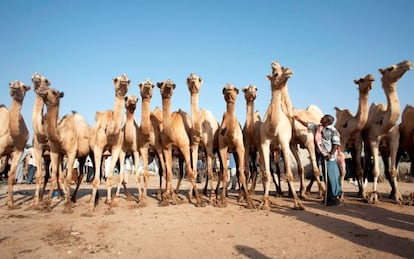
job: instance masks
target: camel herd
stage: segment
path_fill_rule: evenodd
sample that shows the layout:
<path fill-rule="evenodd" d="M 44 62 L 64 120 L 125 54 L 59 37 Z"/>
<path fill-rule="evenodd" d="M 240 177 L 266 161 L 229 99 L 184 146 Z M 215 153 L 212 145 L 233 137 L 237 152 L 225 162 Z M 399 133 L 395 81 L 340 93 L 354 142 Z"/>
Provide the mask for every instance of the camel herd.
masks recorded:
<path fill-rule="evenodd" d="M 270 160 L 282 156 L 289 189 L 294 191 L 291 152 L 294 156 L 300 177 L 300 196 L 305 199 L 312 182 L 305 188 L 304 168 L 297 153 L 300 146 L 309 152 L 313 175 L 318 184 L 320 196 L 325 192 L 325 187 L 319 179 L 320 171 L 316 160 L 314 134 L 293 118 L 298 117 L 305 121 L 318 123 L 323 115 L 318 107 L 311 105 L 305 110 L 295 110 L 290 98 L 287 83 L 293 74 L 292 70 L 274 61 L 271 65 L 272 73 L 267 75 L 271 88 L 271 101 L 263 118 L 254 109 L 257 87 L 251 84 L 242 89 L 246 102 L 246 120 L 243 128 L 235 114 L 235 103 L 240 90 L 231 84 L 225 84 L 222 93 L 227 106 L 221 123 L 207 110 L 198 108 L 198 99 L 203 80 L 193 72 L 186 80 L 191 97 L 191 115 L 181 110 L 171 112 L 171 100 L 176 84 L 170 79 L 157 83 L 162 99 L 162 109 L 151 110 L 151 100 L 155 85 L 148 79 L 138 85 L 141 98 L 141 124 L 137 123 L 134 117 L 139 98 L 128 94 L 130 79 L 124 74 L 113 79 L 115 97 L 113 109 L 95 113 L 95 124 L 91 127 L 79 113 L 73 112 L 62 117 L 59 113 L 60 100 L 64 97 L 64 93 L 50 87 L 51 81 L 36 72 L 32 77 L 33 88 L 36 95 L 32 114 L 33 144 L 37 168 L 45 168 L 36 172 L 36 189 L 31 207 L 51 210 L 52 194 L 58 183 L 63 188 L 65 202 L 64 213 L 70 213 L 83 175 L 83 165 L 88 155 L 93 158 L 95 173 L 88 210 L 84 215 L 91 215 L 95 208 L 101 177 L 101 166 L 104 152 L 109 152 L 112 158 L 106 182 L 108 212 L 112 213 L 112 206 L 118 196 L 123 182 L 127 197 L 131 197 L 123 180 L 125 156 L 133 155 L 136 170 L 135 175 L 138 192 L 138 206 L 146 206 L 149 176 L 148 167 L 150 153 L 156 155 L 162 175 L 158 193 L 161 205 L 178 204 L 177 193 L 184 175 L 180 174 L 176 188 L 172 187 L 172 170 L 173 156 L 179 156 L 185 163 L 188 179 L 191 183 L 188 195 L 190 201 L 195 197 L 195 206 L 206 206 L 196 186 L 197 164 L 200 149 L 206 155 L 207 179 L 203 194 L 208 196 L 210 204 L 220 207 L 226 207 L 228 172 L 228 152 L 235 154 L 240 186 L 239 201 L 246 201 L 248 209 L 256 207 L 251 196 L 254 192 L 257 174 L 261 172 L 264 185 L 263 200 L 259 208 L 270 209 L 269 193 L 271 176 Z M 403 201 L 397 182 L 397 162 L 400 154 L 404 151 L 414 160 L 414 107 L 408 105 L 403 111 L 401 125 L 396 125 L 400 115 L 400 106 L 397 93 L 397 81 L 414 65 L 409 60 L 379 70 L 387 104 L 372 104 L 368 110 L 368 98 L 375 79 L 371 74 L 354 81 L 358 85 L 359 95 L 358 111 L 354 116 L 349 110 L 336 108 L 336 127 L 341 134 L 341 147 L 351 152 L 359 179 L 359 193 L 365 201 L 373 203 L 378 201 L 377 187 L 379 172 L 378 162 L 380 154 L 386 165 L 386 174 L 392 188 L 391 196 L 398 204 Z M 31 87 L 16 80 L 9 84 L 12 101 L 9 109 L 0 105 L 0 156 L 9 156 L 12 161 L 9 173 L 7 193 L 7 208 L 16 208 L 13 198 L 13 184 L 17 165 L 29 138 L 29 132 L 21 113 L 24 97 Z M 362 150 L 366 159 L 374 158 L 371 166 L 374 180 L 372 192 L 368 192 L 362 182 L 364 170 L 361 163 Z M 80 169 L 75 190 L 71 192 L 74 159 L 79 159 Z M 111 195 L 114 182 L 114 169 L 119 159 L 120 165 L 120 179 L 115 196 Z M 217 155 L 220 161 L 220 167 L 217 185 L 213 187 L 213 162 Z M 291 191 L 295 209 L 305 209 L 297 193 Z M 51 177 L 48 197 L 44 197 L 46 183 L 45 170 L 50 170 Z M 143 163 L 143 176 L 138 171 L 138 163 L 140 156 Z M 61 170 L 64 157 L 67 164 L 65 173 Z M 252 181 L 250 188 L 248 186 L 250 177 Z M 165 188 L 161 185 L 165 178 Z M 342 170 L 342 181 L 345 174 Z"/>

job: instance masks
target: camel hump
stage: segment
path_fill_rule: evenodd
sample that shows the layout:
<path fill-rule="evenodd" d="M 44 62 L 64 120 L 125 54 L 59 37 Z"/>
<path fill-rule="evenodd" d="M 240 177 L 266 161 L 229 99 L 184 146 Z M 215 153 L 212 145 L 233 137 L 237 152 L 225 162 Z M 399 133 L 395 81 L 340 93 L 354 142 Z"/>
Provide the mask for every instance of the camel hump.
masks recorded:
<path fill-rule="evenodd" d="M 323 113 L 321 109 L 317 106 L 313 104 L 312 104 L 308 106 L 307 109 L 307 110 L 313 114 L 317 115 L 321 117 L 323 116 Z"/>

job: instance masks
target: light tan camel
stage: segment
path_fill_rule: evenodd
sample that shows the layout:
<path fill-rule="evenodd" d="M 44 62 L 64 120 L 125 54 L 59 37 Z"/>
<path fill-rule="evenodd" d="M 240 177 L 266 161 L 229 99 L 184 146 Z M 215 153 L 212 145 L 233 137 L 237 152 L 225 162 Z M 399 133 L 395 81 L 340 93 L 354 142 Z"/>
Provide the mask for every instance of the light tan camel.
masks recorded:
<path fill-rule="evenodd" d="M 358 109 L 355 116 L 347 109 L 342 110 L 335 106 L 336 114 L 336 120 L 335 127 L 339 132 L 341 136 L 341 146 L 342 150 L 347 150 L 351 151 L 353 162 L 356 167 L 356 172 L 359 178 L 363 179 L 363 170 L 361 162 L 362 140 L 361 134 L 368 120 L 368 101 L 369 93 L 372 88 L 375 79 L 373 75 L 369 74 L 364 77 L 354 81 L 354 83 L 358 85 L 359 95 Z M 341 182 L 343 187 L 343 185 L 346 172 L 341 172 Z"/>
<path fill-rule="evenodd" d="M 414 106 L 408 105 L 407 104 L 402 113 L 402 117 L 401 122 L 399 126 L 400 137 L 399 142 L 399 146 L 400 152 L 406 152 L 409 156 L 411 163 L 410 171 L 412 176 L 414 176 Z"/>
<path fill-rule="evenodd" d="M 44 110 L 44 102 L 42 97 L 38 94 L 39 90 L 50 87 L 51 82 L 47 78 L 37 73 L 33 73 L 32 79 L 34 91 L 36 95 L 32 112 L 33 140 L 33 150 L 35 159 L 35 163 L 37 168 L 36 173 L 36 189 L 33 200 L 32 207 L 38 209 L 42 200 L 46 185 L 49 174 L 50 156 L 44 156 L 45 152 L 50 152 L 50 143 L 47 137 L 46 131 L 44 128 L 44 120 L 45 120 L 43 112 Z M 44 159 L 44 167 L 42 167 Z"/>
<path fill-rule="evenodd" d="M 301 123 L 294 121 L 293 125 L 293 134 L 291 142 L 291 149 L 297 163 L 298 173 L 300 177 L 300 195 L 306 199 L 306 192 L 310 192 L 311 187 L 314 181 L 316 181 L 318 185 L 319 191 L 319 196 L 323 198 L 323 193 L 325 192 L 325 188 L 320 180 L 320 172 L 316 156 L 315 143 L 314 139 L 315 137 L 313 132 L 309 130 Z M 297 117 L 304 121 L 310 122 L 314 123 L 319 124 L 321 119 L 323 115 L 322 111 L 315 105 L 310 105 L 305 109 L 298 109 L 293 110 L 293 114 Z M 306 148 L 309 154 L 311 164 L 312 168 L 312 173 L 313 177 L 305 191 L 304 185 L 305 177 L 305 170 L 299 155 L 298 145 L 302 148 Z"/>
<path fill-rule="evenodd" d="M 92 185 L 93 189 L 88 212 L 84 213 L 83 216 L 91 216 L 91 214 L 94 210 L 97 191 L 100 183 L 101 172 L 102 154 L 106 151 L 110 151 L 111 157 L 111 162 L 109 172 L 107 179 L 107 203 L 108 207 L 106 213 L 113 213 L 112 208 L 112 202 L 111 191 L 113 183 L 113 172 L 121 150 L 123 139 L 122 130 L 122 115 L 125 102 L 125 97 L 127 94 L 130 81 L 125 73 L 113 79 L 115 90 L 114 110 L 108 110 L 104 112 L 97 112 L 95 118 L 95 124 L 92 128 L 90 138 L 90 145 L 93 151 L 95 163 L 95 176 Z"/>
<path fill-rule="evenodd" d="M 138 133 L 138 138 L 139 152 L 141 156 L 143 164 L 144 187 L 139 198 L 139 206 L 147 206 L 147 195 L 149 176 L 148 169 L 150 152 L 155 151 L 161 170 L 164 168 L 164 160 L 162 152 L 160 133 L 162 120 L 162 112 L 159 108 L 155 109 L 153 113 L 150 112 L 150 106 L 154 85 L 148 78 L 146 80 L 138 84 L 138 86 L 142 100 L 141 117 L 141 124 Z M 162 175 L 160 175 L 160 181 L 159 196 L 161 199 L 161 183 Z M 140 178 L 136 175 L 137 184 L 140 182 Z"/>
<path fill-rule="evenodd" d="M 212 114 L 211 112 L 205 109 L 199 110 L 198 104 L 199 92 L 202 85 L 203 81 L 198 75 L 191 73 L 187 79 L 187 85 L 191 95 L 191 111 L 193 144 L 191 148 L 192 152 L 192 167 L 196 176 L 197 176 L 197 163 L 199 156 L 199 147 L 203 150 L 206 155 L 207 178 L 204 193 L 210 197 L 210 203 L 215 197 L 215 191 L 213 185 L 213 162 L 215 158 L 215 151 L 218 147 L 217 136 L 219 124 L 216 118 Z M 208 195 L 207 190 L 208 180 L 210 180 L 210 191 Z"/>
<path fill-rule="evenodd" d="M 259 113 L 254 111 L 254 102 L 256 98 L 257 94 L 257 87 L 251 84 L 246 87 L 243 87 L 242 89 L 246 103 L 246 121 L 243 128 L 243 137 L 245 149 L 245 159 L 246 173 L 247 182 L 251 177 L 252 181 L 251 187 L 249 191 L 250 194 L 254 194 L 254 192 L 256 185 L 256 180 L 258 172 L 257 161 L 258 157 L 257 156 L 260 149 L 260 131 L 261 119 Z"/>
<path fill-rule="evenodd" d="M 19 81 L 16 80 L 9 83 L 9 93 L 12 99 L 11 105 L 9 111 L 4 105 L 0 105 L 0 156 L 10 156 L 12 160 L 8 176 L 7 201 L 7 205 L 8 209 L 14 209 L 19 207 L 14 204 L 13 195 L 13 186 L 15 178 L 15 175 L 19 160 L 23 153 L 24 149 L 29 137 L 29 133 L 22 115 L 21 114 L 22 105 L 27 91 L 29 91 L 30 87 Z"/>
<path fill-rule="evenodd" d="M 227 194 L 228 168 L 229 161 L 227 158 L 229 153 L 235 153 L 235 160 L 238 171 L 238 176 L 240 184 L 239 195 L 239 203 L 245 196 L 248 208 L 254 208 L 254 205 L 248 190 L 247 181 L 245 174 L 245 149 L 243 141 L 243 134 L 241 126 L 235 114 L 235 106 L 237 97 L 239 90 L 234 85 L 227 83 L 222 91 L 226 104 L 226 112 L 224 112 L 222 122 L 219 129 L 218 139 L 219 143 L 219 153 L 222 166 L 220 172 L 219 180 L 217 185 L 216 192 L 218 192 L 220 181 L 222 178 L 222 192 L 217 204 L 220 207 L 226 207 L 227 203 L 226 198 Z"/>
<path fill-rule="evenodd" d="M 172 152 L 174 146 L 182 155 L 186 165 L 186 171 L 195 193 L 196 201 L 196 206 L 204 206 L 204 205 L 198 192 L 195 181 L 195 174 L 191 167 L 190 149 L 191 141 L 190 143 L 191 136 L 190 127 L 191 121 L 181 112 L 173 112 L 171 115 L 171 98 L 176 85 L 172 80 L 169 79 L 162 82 L 157 82 L 157 87 L 159 87 L 162 98 L 163 112 L 163 125 L 161 133 L 161 137 L 164 157 L 165 158 L 166 178 L 166 190 L 163 194 L 161 205 L 165 206 L 170 204 L 169 203 L 170 198 L 172 198 L 173 204 L 177 204 L 178 200 L 172 186 Z M 190 192 L 188 197 L 191 197 Z"/>
<path fill-rule="evenodd" d="M 123 184 L 125 189 L 125 193 L 128 199 L 132 198 L 126 187 L 126 183 L 125 179 L 128 177 L 128 173 L 125 177 L 125 160 L 126 156 L 131 155 L 133 156 L 135 173 L 135 177 L 139 180 L 139 151 L 138 136 L 139 126 L 136 121 L 134 114 L 138 101 L 138 97 L 134 95 L 130 95 L 125 97 L 126 120 L 121 130 L 122 131 L 123 139 L 122 147 L 119 156 L 120 167 L 119 174 L 118 184 L 116 192 L 116 197 L 119 197 L 121 185 Z M 137 181 L 138 187 L 138 200 L 141 196 L 141 192 L 140 181 Z"/>
<path fill-rule="evenodd" d="M 270 208 L 269 194 L 270 182 L 270 165 L 269 161 L 270 155 L 270 145 L 271 145 L 280 150 L 281 150 L 285 166 L 286 177 L 293 196 L 295 209 L 304 209 L 304 207 L 300 201 L 293 187 L 293 175 L 291 169 L 291 163 L 289 155 L 290 145 L 292 137 L 292 127 L 291 122 L 286 113 L 282 111 L 282 92 L 287 83 L 287 80 L 292 76 L 293 72 L 288 68 L 283 68 L 276 60 L 272 64 L 272 75 L 267 75 L 267 77 L 270 81 L 272 94 L 271 102 L 267 110 L 262 124 L 260 129 L 261 143 L 261 169 L 264 174 L 263 178 L 265 182 L 265 187 L 264 200 L 262 205 L 265 210 Z"/>
<path fill-rule="evenodd" d="M 57 182 L 57 177 L 59 172 L 59 182 L 63 188 L 65 196 L 65 206 L 63 213 L 72 213 L 72 206 L 70 186 L 72 182 L 73 166 L 76 158 L 78 158 L 80 171 L 83 167 L 87 156 L 90 152 L 89 140 L 90 132 L 90 128 L 85 119 L 79 114 L 73 111 L 72 114 L 66 115 L 59 121 L 59 111 L 60 101 L 64 93 L 52 88 L 43 87 L 38 93 L 42 97 L 47 108 L 45 119 L 45 128 L 47 136 L 50 142 L 51 176 L 51 185 L 48 197 L 47 209 L 50 209 L 53 192 Z M 66 178 L 62 173 L 60 169 L 64 156 L 67 156 L 66 165 Z M 75 198 L 79 183 L 73 195 Z M 79 174 L 83 175 L 82 170 Z"/>
<path fill-rule="evenodd" d="M 365 191 L 365 189 L 362 183 L 362 178 L 359 179 L 363 197 L 370 203 L 376 203 L 378 199 L 377 185 L 379 173 L 379 167 L 378 163 L 379 157 L 379 147 L 381 139 L 389 133 L 393 128 L 395 126 L 400 114 L 400 105 L 397 93 L 397 82 L 407 71 L 413 68 L 413 63 L 410 61 L 404 61 L 397 64 L 378 70 L 382 75 L 382 87 L 387 98 L 387 105 L 381 104 L 372 104 L 369 110 L 368 119 L 367 123 L 363 131 L 364 145 L 366 149 L 365 153 L 366 165 L 373 155 L 373 166 L 372 170 L 374 178 L 373 187 L 373 192 L 369 196 Z M 389 146 L 391 162 L 391 176 L 392 194 L 395 201 L 401 203 L 402 199 L 401 193 L 399 191 L 397 181 L 396 157 L 398 146 L 398 139 L 394 139 Z"/>

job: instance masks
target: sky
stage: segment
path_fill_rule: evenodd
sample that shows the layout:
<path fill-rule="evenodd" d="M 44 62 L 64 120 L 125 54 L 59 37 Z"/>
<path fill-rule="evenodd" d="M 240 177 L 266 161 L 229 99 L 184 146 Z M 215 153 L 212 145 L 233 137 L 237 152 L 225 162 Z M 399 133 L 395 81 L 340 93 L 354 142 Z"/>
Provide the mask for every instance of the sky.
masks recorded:
<path fill-rule="evenodd" d="M 0 44 L 0 103 L 10 108 L 9 83 L 15 79 L 32 86 L 31 77 L 35 71 L 46 77 L 52 82 L 51 87 L 64 92 L 60 108 L 60 117 L 74 110 L 84 116 L 88 123 L 93 127 L 95 112 L 113 109 L 115 92 L 112 79 L 126 72 L 131 82 L 128 94 L 139 96 L 138 84 L 148 78 L 155 84 L 170 78 L 177 85 L 172 98 L 172 111 L 180 109 L 191 113 L 190 96 L 185 79 L 192 73 L 199 75 L 204 81 L 199 96 L 199 107 L 210 110 L 220 123 L 226 106 L 221 90 L 227 83 L 231 83 L 240 89 L 252 83 L 259 89 L 254 108 L 263 116 L 270 102 L 271 93 L 270 83 L 265 76 L 271 72 L 271 64 L 275 59 L 283 66 L 291 68 L 294 74 L 288 82 L 290 96 L 295 109 L 304 109 L 311 104 L 317 105 L 324 113 L 335 115 L 334 107 L 347 108 L 355 114 L 358 106 L 358 90 L 353 81 L 371 73 L 377 78 L 369 95 L 369 103 L 386 103 L 378 70 L 405 60 L 414 61 L 414 1 L 407 0 L 287 1 L 270 0 L 250 1 L 245 0 L 173 1 L 116 1 L 102 0 L 40 1 L 0 1 L 0 30 L 2 34 Z M 414 71 L 408 71 L 398 83 L 397 90 L 402 110 L 407 104 L 414 105 Z M 29 144 L 32 140 L 31 112 L 34 104 L 35 93 L 31 89 L 24 99 L 22 113 L 30 132 Z M 246 121 L 246 104 L 241 90 L 236 103 L 236 114 L 241 124 Z M 155 87 L 150 108 L 162 107 L 159 89 Z M 134 114 L 140 122 L 140 102 Z"/>

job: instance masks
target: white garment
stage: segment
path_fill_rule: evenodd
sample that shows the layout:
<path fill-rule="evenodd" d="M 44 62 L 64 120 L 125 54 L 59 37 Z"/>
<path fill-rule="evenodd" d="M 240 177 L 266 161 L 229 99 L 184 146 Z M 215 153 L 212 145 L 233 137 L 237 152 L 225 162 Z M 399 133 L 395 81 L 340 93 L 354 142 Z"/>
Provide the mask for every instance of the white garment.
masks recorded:
<path fill-rule="evenodd" d="M 105 160 L 105 177 L 108 177 L 109 175 L 110 166 L 111 162 L 111 156 L 108 156 Z"/>

